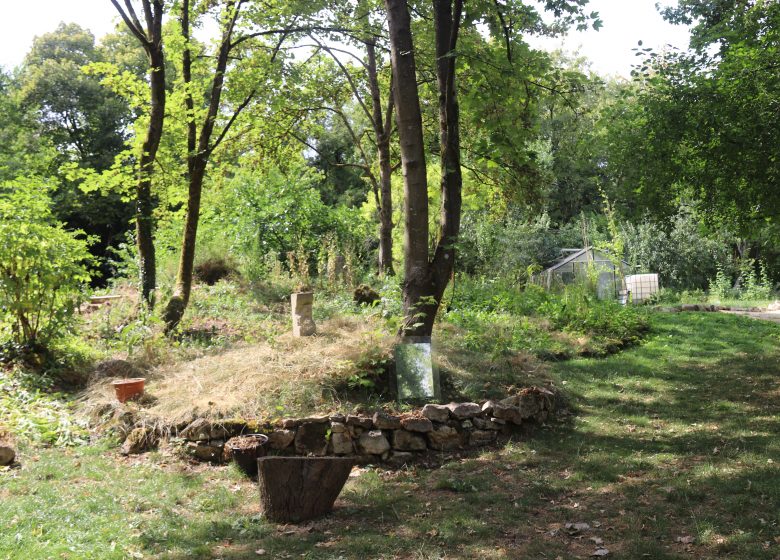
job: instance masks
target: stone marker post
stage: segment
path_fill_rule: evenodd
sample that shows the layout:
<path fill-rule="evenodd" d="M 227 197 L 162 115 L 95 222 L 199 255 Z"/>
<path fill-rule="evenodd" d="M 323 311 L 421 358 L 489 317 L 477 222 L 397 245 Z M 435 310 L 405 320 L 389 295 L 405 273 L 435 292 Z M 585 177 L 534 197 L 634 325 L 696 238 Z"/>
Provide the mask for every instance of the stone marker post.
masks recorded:
<path fill-rule="evenodd" d="M 313 304 L 313 292 L 299 292 L 291 294 L 291 303 L 293 327 L 293 336 L 297 337 L 304 336 L 310 336 L 316 333 L 316 326 L 313 320 L 312 314 Z"/>

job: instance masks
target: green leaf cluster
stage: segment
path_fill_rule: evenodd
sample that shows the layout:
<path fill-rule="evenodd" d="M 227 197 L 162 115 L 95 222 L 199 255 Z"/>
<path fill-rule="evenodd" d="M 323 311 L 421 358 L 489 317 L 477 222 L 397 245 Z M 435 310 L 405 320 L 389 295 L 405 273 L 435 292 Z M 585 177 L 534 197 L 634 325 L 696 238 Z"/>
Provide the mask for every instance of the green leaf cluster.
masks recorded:
<path fill-rule="evenodd" d="M 82 233 L 69 231 L 53 217 L 50 198 L 51 187 L 34 180 L 0 183 L 0 321 L 2 337 L 9 337 L 17 343 L 32 345 L 42 344 L 64 333 L 68 326 L 90 280 L 89 266 L 93 259 L 88 250 L 89 242 Z"/>

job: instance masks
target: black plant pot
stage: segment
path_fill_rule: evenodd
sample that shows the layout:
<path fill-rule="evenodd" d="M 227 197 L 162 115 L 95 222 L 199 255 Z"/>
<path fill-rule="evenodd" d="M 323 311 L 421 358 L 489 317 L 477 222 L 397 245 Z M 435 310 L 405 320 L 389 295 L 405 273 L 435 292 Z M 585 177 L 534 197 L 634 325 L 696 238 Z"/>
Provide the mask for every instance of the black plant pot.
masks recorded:
<path fill-rule="evenodd" d="M 267 449 L 268 437 L 263 434 L 248 434 L 240 437 L 240 439 L 250 438 L 256 440 L 253 445 L 228 445 L 234 460 L 241 470 L 248 476 L 253 478 L 257 476 L 257 459 L 266 455 Z"/>

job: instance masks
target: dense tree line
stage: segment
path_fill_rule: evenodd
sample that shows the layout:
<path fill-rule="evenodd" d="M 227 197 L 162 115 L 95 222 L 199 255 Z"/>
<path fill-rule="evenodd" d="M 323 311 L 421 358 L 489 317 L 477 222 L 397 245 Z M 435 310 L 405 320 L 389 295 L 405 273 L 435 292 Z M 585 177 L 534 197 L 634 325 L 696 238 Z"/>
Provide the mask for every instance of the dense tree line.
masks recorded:
<path fill-rule="evenodd" d="M 542 14 L 530 3 L 451 0 L 257 3 L 251 0 L 118 2 L 113 2 L 120 20 L 116 32 L 99 40 L 73 23 L 37 38 L 20 68 L 0 75 L 0 173 L 7 192 L 20 177 L 53 184 L 52 207 L 58 220 L 91 236 L 103 282 L 111 276 L 116 253 L 131 246 L 144 302 L 154 307 L 160 261 L 177 259 L 177 274 L 163 314 L 171 330 L 180 321 L 190 299 L 195 260 L 220 245 L 258 273 L 269 258 L 287 265 L 289 253 L 317 254 L 327 238 L 339 253 L 352 252 L 375 274 L 399 274 L 404 288 L 404 336 L 429 336 L 442 298 L 455 270 L 525 279 L 533 268 L 550 263 L 562 246 L 602 241 L 621 234 L 637 267 L 658 269 L 669 286 L 704 287 L 718 264 L 739 275 L 739 259 L 763 258 L 776 275 L 778 257 L 777 132 L 779 10 L 774 2 L 683 2 L 663 15 L 672 22 L 694 25 L 690 51 L 657 53 L 641 48 L 633 81 L 604 80 L 588 71 L 587 62 L 529 48 L 528 34 L 555 34 L 574 27 L 598 29 L 600 22 L 581 0 L 547 0 Z M 681 264 L 668 267 L 676 240 L 693 235 L 714 247 L 697 253 L 679 249 Z M 197 34 L 209 20 L 214 38 Z"/>

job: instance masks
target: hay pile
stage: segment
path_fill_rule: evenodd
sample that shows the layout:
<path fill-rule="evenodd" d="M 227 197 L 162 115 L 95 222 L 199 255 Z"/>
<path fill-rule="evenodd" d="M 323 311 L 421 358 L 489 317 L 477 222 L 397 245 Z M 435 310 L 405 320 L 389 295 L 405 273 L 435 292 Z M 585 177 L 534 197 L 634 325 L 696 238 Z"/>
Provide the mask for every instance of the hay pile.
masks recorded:
<path fill-rule="evenodd" d="M 382 334 L 378 324 L 365 319 L 350 317 L 338 317 L 318 325 L 318 335 L 299 339 L 285 334 L 271 341 L 240 347 L 154 370 L 147 374 L 145 413 L 172 423 L 184 421 L 194 417 L 223 418 L 234 416 L 246 418 L 264 418 L 305 413 L 333 406 L 332 388 L 356 373 L 359 364 L 369 356 L 387 355 L 391 347 L 393 338 Z M 86 392 L 82 401 L 92 407 L 110 403 L 115 399 L 109 378 L 96 381 Z"/>

